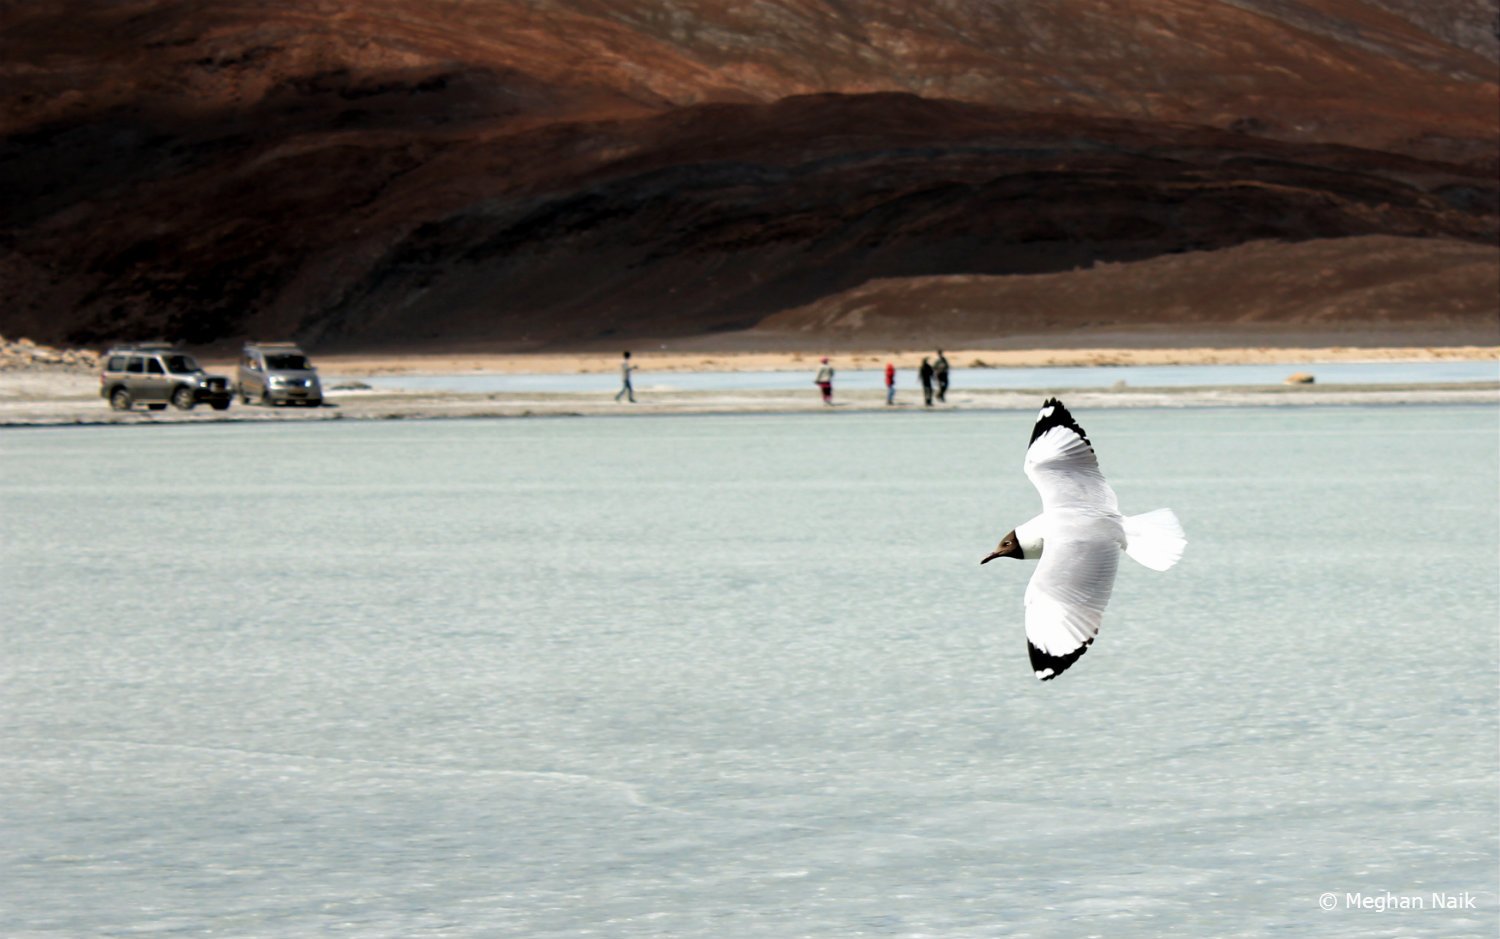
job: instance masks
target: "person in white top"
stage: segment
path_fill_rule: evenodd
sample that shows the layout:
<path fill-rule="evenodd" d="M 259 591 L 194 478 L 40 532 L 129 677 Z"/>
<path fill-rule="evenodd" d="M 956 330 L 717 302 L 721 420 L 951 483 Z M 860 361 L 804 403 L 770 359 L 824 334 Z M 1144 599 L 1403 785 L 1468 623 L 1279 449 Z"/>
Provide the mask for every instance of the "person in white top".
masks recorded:
<path fill-rule="evenodd" d="M 828 357 L 822 357 L 821 362 L 821 367 L 813 382 L 819 386 L 822 396 L 823 404 L 832 406 L 832 386 L 834 374 L 834 369 L 830 366 Z"/>
<path fill-rule="evenodd" d="M 635 403 L 632 382 L 632 372 L 638 367 L 631 363 L 631 355 L 630 351 L 624 351 L 621 364 L 622 386 L 614 399 L 617 403 L 623 397 L 628 397 L 629 403 Z"/>

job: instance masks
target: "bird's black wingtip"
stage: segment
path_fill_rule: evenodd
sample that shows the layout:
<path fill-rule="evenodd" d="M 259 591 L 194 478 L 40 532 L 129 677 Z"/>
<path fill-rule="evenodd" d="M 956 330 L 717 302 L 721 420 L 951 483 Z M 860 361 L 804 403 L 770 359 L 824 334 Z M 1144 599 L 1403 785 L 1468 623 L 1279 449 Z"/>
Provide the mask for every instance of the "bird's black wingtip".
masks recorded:
<path fill-rule="evenodd" d="M 1050 397 L 1044 401 L 1031 435 L 1028 446 L 1048 431 L 1056 427 L 1064 427 L 1074 432 L 1087 444 L 1093 448 L 1085 432 L 1072 416 L 1065 404 L 1055 397 Z"/>
<path fill-rule="evenodd" d="M 1043 651 L 1028 641 L 1028 648 L 1031 665 L 1038 680 L 1049 681 L 1056 678 L 1075 663 L 1088 649 L 1092 642 L 1091 638 L 1071 652 L 1061 656 L 1055 656 Z"/>

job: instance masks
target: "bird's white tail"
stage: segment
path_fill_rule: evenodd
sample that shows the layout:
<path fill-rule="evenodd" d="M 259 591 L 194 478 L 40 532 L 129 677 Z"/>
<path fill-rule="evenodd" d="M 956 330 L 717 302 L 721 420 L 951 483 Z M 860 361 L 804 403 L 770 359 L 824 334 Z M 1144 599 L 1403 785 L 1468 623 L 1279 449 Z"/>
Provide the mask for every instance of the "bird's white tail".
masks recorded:
<path fill-rule="evenodd" d="M 1172 510 L 1163 508 L 1123 519 L 1127 554 L 1142 565 L 1157 571 L 1164 571 L 1174 566 L 1183 554 L 1187 540 L 1179 521 Z"/>

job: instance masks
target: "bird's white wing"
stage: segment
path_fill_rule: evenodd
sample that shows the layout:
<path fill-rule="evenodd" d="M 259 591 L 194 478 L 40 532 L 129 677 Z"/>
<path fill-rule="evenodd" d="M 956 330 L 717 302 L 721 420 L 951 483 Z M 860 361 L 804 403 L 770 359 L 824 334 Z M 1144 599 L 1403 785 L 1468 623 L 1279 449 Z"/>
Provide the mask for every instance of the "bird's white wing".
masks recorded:
<path fill-rule="evenodd" d="M 1054 397 L 1045 401 L 1033 430 L 1023 469 L 1040 494 L 1045 512 L 1069 508 L 1089 513 L 1119 516 L 1118 502 L 1115 494 L 1102 475 L 1092 446 L 1085 433 L 1062 403 Z"/>
<path fill-rule="evenodd" d="M 1031 663 L 1038 679 L 1054 679 L 1082 656 L 1097 635 L 1112 591 L 1124 538 L 1117 497 L 1102 475 L 1090 440 L 1064 405 L 1054 397 L 1044 402 L 1031 436 L 1023 468 L 1042 497 L 1044 542 L 1041 559 L 1025 593 L 1026 627 Z"/>
<path fill-rule="evenodd" d="M 1025 624 L 1031 663 L 1037 678 L 1044 681 L 1055 678 L 1082 656 L 1099 632 L 1103 614 L 1111 595 L 1121 552 L 1119 542 L 1112 537 L 1104 519 L 1097 524 L 1084 527 L 1098 530 L 1091 538 L 1087 531 L 1078 539 L 1049 539 L 1025 593 Z"/>

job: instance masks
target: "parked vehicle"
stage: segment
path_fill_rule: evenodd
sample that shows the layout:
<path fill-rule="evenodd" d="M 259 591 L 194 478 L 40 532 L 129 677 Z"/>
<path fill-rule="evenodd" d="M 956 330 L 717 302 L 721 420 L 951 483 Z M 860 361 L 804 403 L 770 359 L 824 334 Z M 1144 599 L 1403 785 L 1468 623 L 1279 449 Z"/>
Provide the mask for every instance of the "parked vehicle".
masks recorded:
<path fill-rule="evenodd" d="M 106 354 L 100 377 L 100 393 L 115 410 L 129 410 L 138 402 L 153 410 L 162 410 L 170 403 L 183 410 L 190 410 L 199 403 L 207 403 L 217 410 L 227 410 L 233 397 L 227 376 L 208 374 L 191 355 L 177 350 L 167 343 L 139 343 L 114 346 Z"/>
<path fill-rule="evenodd" d="M 323 404 L 323 393 L 316 370 L 306 355 L 293 343 L 252 343 L 245 346 L 237 369 L 236 384 L 241 403 L 248 403 L 253 399 L 266 406 L 289 403 L 317 406 Z"/>

